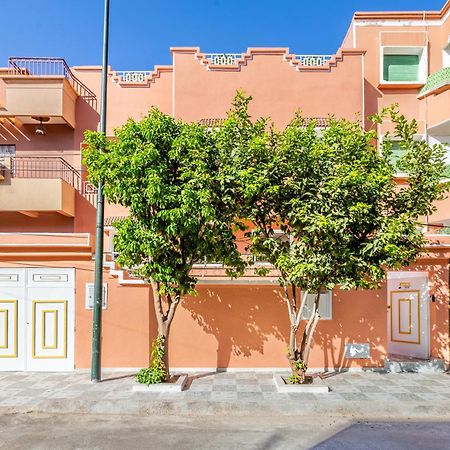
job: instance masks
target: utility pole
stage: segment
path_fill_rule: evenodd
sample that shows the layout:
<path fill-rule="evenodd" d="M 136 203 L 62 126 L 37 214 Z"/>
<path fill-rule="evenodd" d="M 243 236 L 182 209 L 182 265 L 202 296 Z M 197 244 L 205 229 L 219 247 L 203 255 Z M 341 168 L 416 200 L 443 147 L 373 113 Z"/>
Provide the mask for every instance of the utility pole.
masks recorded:
<path fill-rule="evenodd" d="M 104 228 L 104 204 L 103 187 L 101 181 L 98 186 L 97 199 L 96 234 L 95 268 L 94 289 L 93 320 L 92 354 L 91 371 L 91 382 L 97 382 L 101 380 L 101 336 L 102 314 L 103 292 L 103 250 Z M 100 133 L 106 134 L 107 85 L 108 71 L 109 20 L 109 0 L 105 0 L 104 5 L 103 55 L 102 60 L 101 108 L 100 113 Z"/>

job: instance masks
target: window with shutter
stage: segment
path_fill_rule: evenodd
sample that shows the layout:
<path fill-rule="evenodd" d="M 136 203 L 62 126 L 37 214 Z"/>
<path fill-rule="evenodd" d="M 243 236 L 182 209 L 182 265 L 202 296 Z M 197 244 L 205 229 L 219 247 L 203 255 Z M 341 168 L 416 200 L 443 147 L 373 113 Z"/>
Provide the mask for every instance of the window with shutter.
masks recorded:
<path fill-rule="evenodd" d="M 395 167 L 396 167 L 399 160 L 402 157 L 406 150 L 405 149 L 401 147 L 400 142 L 393 142 L 392 145 L 392 150 L 391 148 L 392 154 L 390 159 L 390 163 Z"/>
<path fill-rule="evenodd" d="M 395 82 L 414 82 L 419 80 L 419 55 L 384 55 L 383 77 L 384 81 Z"/>

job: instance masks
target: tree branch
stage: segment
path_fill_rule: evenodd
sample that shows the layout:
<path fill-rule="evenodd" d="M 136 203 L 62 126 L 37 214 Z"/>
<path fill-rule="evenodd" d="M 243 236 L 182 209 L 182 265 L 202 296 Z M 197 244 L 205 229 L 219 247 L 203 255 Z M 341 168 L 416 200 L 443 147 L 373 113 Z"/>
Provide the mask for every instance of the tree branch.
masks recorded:
<path fill-rule="evenodd" d="M 289 293 L 286 281 L 284 280 L 283 286 L 284 288 L 285 295 L 285 299 L 288 309 L 289 317 L 291 325 L 291 326 L 295 326 L 295 313 L 293 312 L 291 302 L 289 298 Z"/>
<path fill-rule="evenodd" d="M 300 324 L 300 323 L 302 316 L 303 311 L 306 304 L 307 297 L 308 295 L 308 291 L 306 290 L 303 294 L 299 310 L 297 314 L 296 323 L 297 328 Z"/>
<path fill-rule="evenodd" d="M 180 302 L 181 298 L 181 296 L 180 294 L 176 294 L 175 298 L 171 304 L 168 312 L 166 322 L 169 327 L 172 321 L 177 307 Z"/>
<path fill-rule="evenodd" d="M 318 310 L 319 301 L 320 299 L 321 287 L 319 287 L 318 292 L 317 290 L 315 301 L 313 306 L 313 310 L 307 324 L 303 333 L 301 345 L 300 354 L 302 358 L 303 361 L 304 359 L 304 354 L 307 342 L 308 337 L 310 334 L 310 330 L 312 326 L 315 319 L 316 313 Z"/>
<path fill-rule="evenodd" d="M 308 362 L 310 350 L 311 348 L 312 340 L 315 330 L 320 318 L 318 311 L 317 311 L 314 317 L 314 318 L 310 331 L 308 335 L 306 346 L 304 352 L 303 358 L 302 358 L 305 365 L 306 366 L 308 366 Z"/>
<path fill-rule="evenodd" d="M 159 331 L 163 330 L 164 324 L 164 314 L 161 300 L 161 296 L 159 291 L 160 287 L 160 283 L 154 282 L 152 279 L 151 283 L 153 295 L 154 307 Z"/>

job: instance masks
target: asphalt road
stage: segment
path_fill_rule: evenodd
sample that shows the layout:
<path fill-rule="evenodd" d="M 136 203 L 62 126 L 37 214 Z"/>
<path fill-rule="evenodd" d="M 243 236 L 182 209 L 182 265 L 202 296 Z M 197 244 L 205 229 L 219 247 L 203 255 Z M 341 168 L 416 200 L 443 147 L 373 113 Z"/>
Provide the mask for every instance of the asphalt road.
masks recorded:
<path fill-rule="evenodd" d="M 162 449 L 303 449 L 393 449 L 397 450 L 408 449 L 446 450 L 450 448 L 450 422 L 441 422 L 437 420 L 402 420 L 366 421 L 349 418 L 280 416 L 276 417 L 228 417 L 206 416 L 193 418 L 177 416 L 154 416 L 63 414 L 50 414 L 25 413 L 0 415 L 0 448 L 9 450 L 22 449 L 62 450 L 71 449 L 118 449 L 122 450 L 143 449 L 157 450 Z"/>

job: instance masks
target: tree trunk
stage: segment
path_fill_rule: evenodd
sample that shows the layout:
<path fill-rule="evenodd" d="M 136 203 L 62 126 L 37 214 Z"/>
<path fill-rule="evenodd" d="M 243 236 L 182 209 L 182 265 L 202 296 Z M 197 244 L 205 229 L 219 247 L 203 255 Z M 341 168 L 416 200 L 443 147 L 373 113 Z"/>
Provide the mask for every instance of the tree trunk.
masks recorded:
<path fill-rule="evenodd" d="M 299 308 L 297 320 L 293 322 L 291 313 L 291 327 L 289 349 L 289 355 L 288 355 L 292 373 L 291 380 L 296 383 L 303 384 L 306 382 L 306 373 L 308 365 L 309 354 L 312 342 L 312 339 L 320 316 L 318 312 L 321 288 L 319 289 L 316 294 L 313 310 L 310 318 L 304 328 L 300 345 L 300 349 L 298 349 L 297 342 L 298 325 L 300 322 L 300 316 L 304 307 Z"/>
<path fill-rule="evenodd" d="M 164 322 L 162 327 L 158 327 L 158 337 L 163 337 L 163 361 L 165 369 L 165 382 L 168 382 L 170 379 L 169 353 L 169 338 L 170 324 Z"/>
<path fill-rule="evenodd" d="M 167 313 L 164 312 L 161 295 L 159 291 L 159 283 L 151 282 L 152 286 L 155 312 L 158 326 L 158 337 L 163 337 L 163 359 L 165 370 L 165 380 L 167 383 L 170 379 L 169 352 L 169 334 L 174 315 L 181 298 L 181 296 L 177 294 L 173 300 L 168 295 L 166 299 L 168 303 Z"/>

